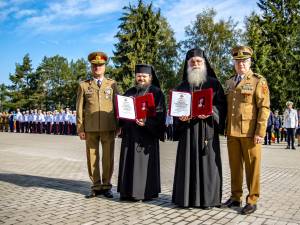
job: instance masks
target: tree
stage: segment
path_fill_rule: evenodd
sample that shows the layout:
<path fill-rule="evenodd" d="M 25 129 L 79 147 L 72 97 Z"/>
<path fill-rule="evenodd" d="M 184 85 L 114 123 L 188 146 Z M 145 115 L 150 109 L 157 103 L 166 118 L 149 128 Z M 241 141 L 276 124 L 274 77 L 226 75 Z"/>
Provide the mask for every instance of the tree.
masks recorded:
<path fill-rule="evenodd" d="M 133 77 L 135 65 L 138 63 L 144 63 L 151 64 L 155 67 L 163 88 L 166 90 L 172 84 L 167 80 L 174 78 L 175 74 L 177 51 L 176 52 L 177 47 L 173 32 L 165 19 L 160 15 L 160 11 L 156 12 L 153 11 L 152 4 L 146 5 L 140 0 L 138 1 L 137 7 L 130 5 L 123 8 L 124 12 L 120 19 L 121 23 L 119 26 L 119 30 L 116 36 L 119 41 L 115 46 L 114 56 L 112 59 L 115 65 L 114 75 L 116 80 L 120 83 L 121 88 L 123 91 L 133 85 L 134 81 Z"/>
<path fill-rule="evenodd" d="M 52 57 L 44 57 L 43 61 L 38 67 L 36 71 L 35 94 L 35 96 L 41 108 L 50 109 L 70 107 L 71 102 L 71 98 L 74 94 L 71 83 L 73 79 L 73 76 L 76 76 L 76 74 L 73 75 L 68 63 L 67 59 L 61 56 L 57 55 Z"/>
<path fill-rule="evenodd" d="M 87 79 L 90 75 L 89 64 L 86 60 L 83 59 L 79 59 L 75 62 L 71 61 L 70 66 L 71 74 L 70 79 L 68 83 L 68 87 L 67 90 L 69 91 L 68 95 L 70 96 L 69 103 L 70 108 L 75 109 L 76 107 L 76 95 L 77 93 L 78 83 Z"/>
<path fill-rule="evenodd" d="M 270 88 L 271 106 L 274 109 L 284 109 L 286 100 L 293 100 L 299 108 L 300 104 L 300 81 L 299 77 L 300 51 L 300 26 L 300 4 L 299 0 L 258 0 L 258 6 L 262 12 L 258 15 L 254 13 L 249 17 L 247 19 L 247 28 L 246 39 L 248 43 L 254 50 L 254 69 L 266 77 Z"/>
<path fill-rule="evenodd" d="M 7 96 L 8 96 L 8 91 L 6 86 L 4 85 L 6 84 L 0 84 L 0 112 L 2 112 L 9 109 L 9 104 Z"/>
<path fill-rule="evenodd" d="M 14 74 L 10 74 L 9 78 L 13 84 L 8 87 L 10 91 L 8 92 L 11 101 L 11 105 L 12 109 L 21 108 L 25 109 L 29 107 L 28 96 L 29 98 L 30 92 L 30 78 L 32 75 L 32 70 L 31 60 L 28 53 L 23 58 L 22 64 L 16 63 L 16 67 L 15 72 Z"/>
<path fill-rule="evenodd" d="M 219 22 L 215 22 L 216 11 L 213 9 L 208 9 L 203 11 L 196 16 L 196 20 L 190 25 L 185 28 L 185 32 L 187 39 L 181 42 L 182 49 L 183 53 L 192 48 L 198 47 L 204 50 L 206 55 L 215 71 L 217 75 L 220 79 L 222 83 L 228 78 L 228 75 L 232 74 L 232 62 L 231 51 L 232 47 L 237 44 L 241 37 L 242 31 L 236 27 L 238 26 L 230 17 L 227 21 L 221 20 Z"/>

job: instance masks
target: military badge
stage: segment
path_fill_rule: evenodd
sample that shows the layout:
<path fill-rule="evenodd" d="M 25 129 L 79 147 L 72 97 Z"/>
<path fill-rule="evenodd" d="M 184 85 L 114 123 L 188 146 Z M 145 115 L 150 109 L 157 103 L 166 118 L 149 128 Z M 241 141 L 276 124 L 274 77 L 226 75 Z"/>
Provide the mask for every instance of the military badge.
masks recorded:
<path fill-rule="evenodd" d="M 234 89 L 235 85 L 234 81 L 232 80 L 233 79 L 229 80 L 225 83 L 224 92 L 225 95 L 229 94 L 233 89 Z"/>
<path fill-rule="evenodd" d="M 253 85 L 251 83 L 247 83 L 243 85 L 241 91 L 242 94 L 248 95 L 252 94 L 253 90 Z"/>
<path fill-rule="evenodd" d="M 106 99 L 110 99 L 112 95 L 112 89 L 110 88 L 106 88 L 104 92 L 105 93 L 105 97 Z"/>

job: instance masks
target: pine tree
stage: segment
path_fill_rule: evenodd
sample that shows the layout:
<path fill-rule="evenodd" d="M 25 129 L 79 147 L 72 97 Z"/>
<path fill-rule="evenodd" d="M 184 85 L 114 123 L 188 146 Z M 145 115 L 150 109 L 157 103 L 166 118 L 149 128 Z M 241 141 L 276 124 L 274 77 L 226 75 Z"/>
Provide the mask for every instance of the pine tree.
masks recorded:
<path fill-rule="evenodd" d="M 11 102 L 11 108 L 14 109 L 18 108 L 25 109 L 29 107 L 30 105 L 28 99 L 30 95 L 30 86 L 29 84 L 33 69 L 32 70 L 31 60 L 29 54 L 26 54 L 23 58 L 22 64 L 16 63 L 16 67 L 15 72 L 14 74 L 10 74 L 9 78 L 13 84 L 8 87 L 10 91 L 9 90 L 9 95 Z"/>
<path fill-rule="evenodd" d="M 299 44 L 300 40 L 300 4 L 299 0 L 259 0 L 258 5 L 261 11 L 260 15 L 252 14 L 247 20 L 247 29 L 246 38 L 249 44 L 254 50 L 254 70 L 265 76 L 268 82 L 270 90 L 271 104 L 272 109 L 284 109 L 286 100 L 293 100 L 299 108 L 300 104 L 300 78 L 299 74 L 300 54 Z"/>
<path fill-rule="evenodd" d="M 176 48 L 177 47 L 176 42 L 173 36 L 174 34 L 164 18 L 160 15 L 160 11 L 154 12 L 151 4 L 145 5 L 142 0 L 139 0 L 136 7 L 130 4 L 122 9 L 125 11 L 120 19 L 119 31 L 116 35 L 119 41 L 115 46 L 113 61 L 116 67 L 115 72 L 115 79 L 122 85 L 120 85 L 123 91 L 133 85 L 134 81 L 133 77 L 135 65 L 139 63 L 153 64 L 155 68 L 163 87 L 166 89 L 172 84 L 166 80 L 175 76 L 175 72 L 174 70 L 177 53 Z"/>

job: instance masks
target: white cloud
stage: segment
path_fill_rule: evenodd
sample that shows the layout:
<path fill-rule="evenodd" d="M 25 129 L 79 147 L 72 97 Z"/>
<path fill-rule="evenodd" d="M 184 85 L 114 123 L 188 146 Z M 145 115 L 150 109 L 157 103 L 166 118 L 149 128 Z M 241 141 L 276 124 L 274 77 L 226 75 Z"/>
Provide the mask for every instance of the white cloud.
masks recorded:
<path fill-rule="evenodd" d="M 25 9 L 27 10 L 19 10 L 15 12 L 14 16 L 16 19 L 20 19 L 20 18 L 29 16 L 33 15 L 37 13 L 37 11 L 35 10 Z"/>
<path fill-rule="evenodd" d="M 23 8 L 21 3 L 29 0 L 12 0 L 17 7 L 11 8 L 4 13 L 0 13 L 0 20 L 3 20 L 13 13 L 15 19 L 25 18 L 23 20 L 19 20 L 19 24 L 16 30 L 28 31 L 29 29 L 31 34 L 37 34 L 45 32 L 52 32 L 73 30 L 83 28 L 84 30 L 84 26 L 90 26 L 97 21 L 104 21 L 108 14 L 121 11 L 124 2 L 121 0 L 112 0 L 108 1 L 98 0 L 60 0 L 48 2 L 46 6 L 37 10 L 36 7 L 41 7 L 41 5 L 31 6 L 30 9 Z"/>

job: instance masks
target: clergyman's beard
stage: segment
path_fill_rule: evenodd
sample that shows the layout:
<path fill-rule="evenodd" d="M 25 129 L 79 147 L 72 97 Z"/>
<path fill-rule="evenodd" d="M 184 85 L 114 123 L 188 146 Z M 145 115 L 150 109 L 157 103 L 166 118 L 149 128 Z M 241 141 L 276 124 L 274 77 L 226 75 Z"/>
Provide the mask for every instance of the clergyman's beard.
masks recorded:
<path fill-rule="evenodd" d="M 189 67 L 187 72 L 188 74 L 188 82 L 193 86 L 198 87 L 201 83 L 206 81 L 207 77 L 207 70 L 205 65 L 201 66 L 203 67 L 197 68 Z"/>

